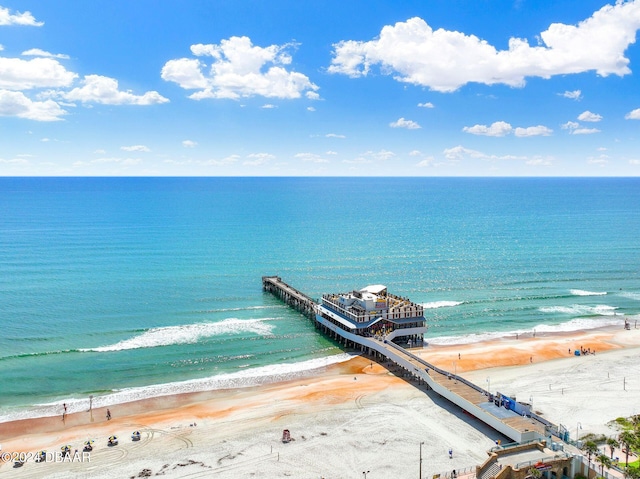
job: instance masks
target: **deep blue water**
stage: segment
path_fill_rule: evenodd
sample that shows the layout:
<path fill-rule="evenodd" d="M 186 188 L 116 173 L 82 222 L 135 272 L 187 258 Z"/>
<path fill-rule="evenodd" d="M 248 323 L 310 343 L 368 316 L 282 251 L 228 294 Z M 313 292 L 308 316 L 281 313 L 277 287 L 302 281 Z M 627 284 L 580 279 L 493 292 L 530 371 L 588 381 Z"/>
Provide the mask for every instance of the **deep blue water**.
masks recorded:
<path fill-rule="evenodd" d="M 234 385 L 246 384 L 252 376 L 290 375 L 342 352 L 315 331 L 311 323 L 261 290 L 261 275 L 276 275 L 313 297 L 383 283 L 393 292 L 425 304 L 431 342 L 466 342 L 480 335 L 493 337 L 529 331 L 585 329 L 637 317 L 640 312 L 640 179 L 629 178 L 0 178 L 0 416 L 36 413 L 24 409 L 37 404 L 84 400 L 92 393 L 106 404 L 114 391 L 120 391 L 120 400 L 187 387 L 166 384 L 199 379 L 210 387 L 219 387 L 218 379 L 227 378 Z"/>

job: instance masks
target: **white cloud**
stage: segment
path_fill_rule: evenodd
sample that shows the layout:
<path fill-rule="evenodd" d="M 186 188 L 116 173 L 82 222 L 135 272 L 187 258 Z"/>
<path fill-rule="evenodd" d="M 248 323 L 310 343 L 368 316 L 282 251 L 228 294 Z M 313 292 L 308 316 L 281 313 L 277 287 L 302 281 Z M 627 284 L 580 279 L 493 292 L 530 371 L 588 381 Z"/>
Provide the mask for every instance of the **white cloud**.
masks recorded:
<path fill-rule="evenodd" d="M 193 148 L 197 146 L 198 144 L 197 142 L 190 140 L 185 140 L 183 141 L 182 142 L 182 146 L 186 148 Z"/>
<path fill-rule="evenodd" d="M 72 166 L 76 168 L 84 167 L 92 165 L 111 164 L 122 166 L 131 166 L 139 164 L 143 161 L 139 158 L 131 158 L 109 157 L 105 157 L 87 161 L 76 161 Z"/>
<path fill-rule="evenodd" d="M 381 72 L 393 74 L 397 81 L 428 87 L 436 91 L 451 92 L 470 82 L 486 84 L 503 84 L 522 88 L 526 77 L 548 78 L 552 76 L 594 71 L 603 76 L 614 74 L 621 76 L 630 73 L 629 60 L 624 54 L 630 44 L 635 42 L 636 32 L 640 26 L 640 0 L 626 1 L 618 0 L 614 6 L 606 5 L 587 19 L 574 26 L 555 22 L 539 35 L 538 45 L 530 46 L 525 38 L 509 38 L 507 50 L 500 50 L 474 35 L 440 28 L 435 30 L 419 17 L 383 27 L 378 37 L 370 41 L 345 40 L 335 44 L 329 72 L 345 74 L 354 77 L 366 76 L 374 65 L 380 65 Z"/>
<path fill-rule="evenodd" d="M 602 116 L 598 114 L 593 113 L 587 110 L 582 113 L 578 116 L 578 120 L 582 121 L 591 122 L 598 122 L 602 120 Z"/>
<path fill-rule="evenodd" d="M 609 162 L 609 161 L 606 156 L 599 156 L 601 157 L 593 158 L 589 158 L 587 161 L 588 164 L 602 167 L 606 166 Z"/>
<path fill-rule="evenodd" d="M 23 90 L 36 88 L 55 87 L 63 87 L 71 85 L 74 80 L 78 75 L 72 72 L 68 71 L 56 60 L 48 58 L 35 58 L 28 60 L 13 58 L 0 57 L 0 88 L 12 90 Z"/>
<path fill-rule="evenodd" d="M 234 36 L 221 41 L 219 45 L 210 44 L 206 45 L 202 44 L 192 45 L 191 50 L 194 55 L 212 57 L 213 63 L 209 66 L 197 59 L 182 58 L 168 61 L 162 68 L 161 76 L 164 80 L 175 82 L 185 89 L 199 90 L 188 97 L 197 100 L 208 98 L 223 98 L 238 99 L 242 97 L 261 96 L 269 98 L 280 98 L 289 99 L 300 98 L 304 92 L 306 97 L 313 100 L 319 98 L 316 92 L 319 88 L 304 74 L 287 70 L 286 66 L 291 64 L 292 59 L 287 50 L 295 45 L 289 44 L 264 47 L 254 46 L 249 38 Z"/>
<path fill-rule="evenodd" d="M 3 51 L 4 50 L 4 46 L 0 44 L 0 51 Z"/>
<path fill-rule="evenodd" d="M 325 135 L 326 138 L 336 138 L 343 139 L 347 137 L 344 135 L 332 133 L 330 133 Z"/>
<path fill-rule="evenodd" d="M 546 136 L 550 136 L 554 131 L 543 125 L 539 125 L 525 128 L 519 127 L 515 128 L 514 133 L 516 137 Z"/>
<path fill-rule="evenodd" d="M 205 161 L 203 164 L 207 165 L 220 166 L 226 166 L 234 164 L 238 162 L 241 156 L 237 155 L 231 155 L 221 159 L 213 159 Z"/>
<path fill-rule="evenodd" d="M 247 155 L 248 160 L 244 161 L 242 165 L 253 166 L 261 166 L 269 162 L 270 160 L 275 159 L 274 155 L 267 153 L 256 153 Z"/>
<path fill-rule="evenodd" d="M 563 129 L 574 130 L 578 128 L 580 126 L 579 123 L 571 121 L 569 121 L 566 123 L 561 125 L 562 130 Z"/>
<path fill-rule="evenodd" d="M 36 21 L 32 14 L 28 10 L 22 13 L 18 12 L 15 14 L 11 14 L 8 8 L 0 7 L 0 26 L 14 25 L 33 26 L 41 26 L 45 23 Z"/>
<path fill-rule="evenodd" d="M 429 102 L 424 102 L 426 103 L 420 103 L 419 102 L 418 107 L 429 108 L 429 109 L 434 108 L 434 107 L 433 103 Z"/>
<path fill-rule="evenodd" d="M 472 159 L 495 160 L 507 161 L 516 160 L 527 160 L 526 157 L 510 155 L 504 155 L 500 156 L 494 155 L 489 155 L 476 150 L 466 148 L 460 145 L 444 150 L 443 153 L 446 159 L 450 161 L 460 161 L 468 158 Z"/>
<path fill-rule="evenodd" d="M 147 146 L 143 145 L 132 145 L 130 146 L 123 146 L 119 149 L 126 151 L 133 152 L 133 151 L 142 152 L 149 152 L 151 151 Z"/>
<path fill-rule="evenodd" d="M 34 48 L 23 52 L 22 53 L 23 56 L 32 56 L 52 58 L 65 59 L 71 58 L 65 54 L 53 54 L 37 48 Z"/>
<path fill-rule="evenodd" d="M 572 91 L 566 91 L 560 95 L 566 98 L 571 99 L 578 101 L 582 99 L 581 92 L 582 94 L 581 90 L 576 90 Z"/>
<path fill-rule="evenodd" d="M 296 158 L 301 160 L 305 162 L 320 163 L 329 163 L 328 159 L 323 158 L 319 155 L 311 153 L 299 153 L 293 156 Z"/>
<path fill-rule="evenodd" d="M 391 159 L 396 157 L 395 153 L 385 149 L 375 152 L 370 150 L 364 153 L 353 159 L 349 159 L 343 160 L 344 163 L 353 164 L 367 164 L 377 162 L 383 162 Z"/>
<path fill-rule="evenodd" d="M 451 160 L 458 161 L 463 159 L 467 157 L 474 158 L 487 158 L 487 155 L 479 151 L 466 148 L 460 145 L 444 150 L 443 153 L 446 159 Z"/>
<path fill-rule="evenodd" d="M 118 88 L 118 81 L 112 78 L 98 75 L 88 75 L 84 78 L 82 87 L 75 88 L 66 93 L 60 92 L 57 94 L 70 101 L 79 101 L 85 103 L 92 102 L 110 105 L 148 105 L 165 103 L 170 101 L 155 91 L 149 91 L 141 95 L 136 95 L 129 91 L 120 91 Z"/>
<path fill-rule="evenodd" d="M 508 123 L 503 121 L 495 122 L 489 126 L 483 125 L 478 124 L 471 127 L 464 127 L 462 131 L 476 135 L 488 136 L 497 137 L 502 137 L 512 132 L 512 126 Z"/>
<path fill-rule="evenodd" d="M 640 108 L 633 110 L 627 114 L 625 115 L 625 119 L 627 119 L 640 120 Z"/>
<path fill-rule="evenodd" d="M 561 125 L 561 128 L 569 130 L 569 133 L 575 135 L 579 135 L 599 133 L 600 130 L 593 128 L 583 128 L 578 122 L 569 121 L 566 123 Z"/>
<path fill-rule="evenodd" d="M 526 165 L 537 167 L 543 167 L 552 166 L 553 162 L 554 161 L 550 158 L 543 158 L 538 157 L 525 161 Z"/>
<path fill-rule="evenodd" d="M 98 149 L 93 152 L 95 154 L 99 154 L 103 155 L 106 154 L 106 150 L 102 149 Z"/>
<path fill-rule="evenodd" d="M 427 158 L 426 158 L 417 163 L 416 166 L 421 168 L 433 166 L 434 162 L 434 158 L 433 157 L 429 157 Z"/>
<path fill-rule="evenodd" d="M 315 112 L 317 110 L 314 107 L 310 106 L 306 108 L 308 109 L 307 110 L 311 112 Z"/>
<path fill-rule="evenodd" d="M 577 128 L 572 131 L 571 130 L 571 134 L 577 135 L 581 135 L 599 133 L 601 130 L 594 128 Z"/>
<path fill-rule="evenodd" d="M 265 104 L 260 108 L 265 109 L 273 109 L 277 108 L 277 106 L 272 104 Z"/>
<path fill-rule="evenodd" d="M 60 120 L 66 113 L 54 100 L 34 101 L 25 96 L 22 92 L 4 90 L 0 90 L 0 116 L 13 116 L 38 121 L 53 121 Z"/>
<path fill-rule="evenodd" d="M 395 128 L 417 129 L 421 128 L 419 124 L 414 121 L 410 120 L 406 120 L 405 118 L 399 118 L 398 120 L 389 124 L 390 127 Z"/>
<path fill-rule="evenodd" d="M 628 161 L 629 164 L 634 165 L 640 165 L 640 160 L 636 159 L 632 159 Z"/>

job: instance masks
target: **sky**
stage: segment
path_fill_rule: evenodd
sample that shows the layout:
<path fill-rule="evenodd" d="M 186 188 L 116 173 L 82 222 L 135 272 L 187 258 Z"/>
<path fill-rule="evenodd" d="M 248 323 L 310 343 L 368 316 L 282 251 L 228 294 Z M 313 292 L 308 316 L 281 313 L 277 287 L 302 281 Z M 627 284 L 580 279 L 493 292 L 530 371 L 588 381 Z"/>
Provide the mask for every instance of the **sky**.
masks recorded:
<path fill-rule="evenodd" d="M 0 176 L 640 176 L 640 46 L 635 43 L 640 23 L 640 0 L 399 0 L 327 0 L 323 1 L 277 0 L 0 0 Z"/>

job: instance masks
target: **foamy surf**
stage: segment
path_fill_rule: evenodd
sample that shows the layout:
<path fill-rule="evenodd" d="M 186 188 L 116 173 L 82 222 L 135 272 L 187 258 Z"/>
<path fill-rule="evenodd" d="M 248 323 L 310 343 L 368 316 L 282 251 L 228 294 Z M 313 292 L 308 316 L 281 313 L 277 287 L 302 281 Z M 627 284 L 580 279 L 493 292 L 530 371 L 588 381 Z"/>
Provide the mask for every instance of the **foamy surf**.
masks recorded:
<path fill-rule="evenodd" d="M 576 318 L 569 321 L 557 324 L 540 324 L 528 329 L 524 329 L 505 331 L 499 331 L 480 333 L 475 333 L 457 336 L 444 336 L 424 339 L 430 344 L 439 345 L 447 345 L 468 344 L 501 339 L 512 339 L 524 335 L 532 335 L 534 331 L 541 334 L 548 333 L 562 333 L 567 332 L 591 330 L 609 326 L 618 326 L 622 327 L 625 320 L 619 317 L 602 316 L 597 318 Z"/>
<path fill-rule="evenodd" d="M 616 310 L 619 308 L 608 305 L 598 305 L 594 306 L 574 304 L 576 305 L 562 306 L 555 306 L 541 307 L 537 310 L 543 313 L 562 314 L 586 316 L 590 315 L 601 316 L 611 316 L 616 315 Z"/>
<path fill-rule="evenodd" d="M 93 397 L 92 402 L 92 408 L 111 407 L 115 405 L 150 398 L 223 389 L 251 387 L 266 384 L 291 380 L 311 375 L 316 371 L 331 365 L 347 361 L 356 355 L 348 353 L 340 354 L 293 363 L 283 363 L 242 370 L 237 372 L 218 375 L 204 378 L 117 390 L 107 394 Z M 89 406 L 89 398 L 69 398 L 64 400 L 43 404 L 38 404 L 26 409 L 0 415 L 0 423 L 22 419 L 38 417 L 49 417 L 62 414 L 63 403 L 67 403 L 67 413 L 86 412 Z"/>
<path fill-rule="evenodd" d="M 463 304 L 463 302 L 461 301 L 434 301 L 436 302 L 431 302 L 425 303 L 422 305 L 424 309 L 436 309 L 446 307 L 452 307 L 457 306 Z"/>
<path fill-rule="evenodd" d="M 572 289 L 571 288 L 570 293 L 575 296 L 602 296 L 607 295 L 607 292 L 594 292 L 583 290 L 576 289 Z"/>
<path fill-rule="evenodd" d="M 271 334 L 274 327 L 266 322 L 270 318 L 254 319 L 245 320 L 236 318 L 229 318 L 219 322 L 201 323 L 155 328 L 146 331 L 140 335 L 114 344 L 100 347 L 79 349 L 84 352 L 108 352 L 142 348 L 149 348 L 181 344 L 193 344 L 203 338 L 230 334 L 251 333 L 262 336 L 267 336 Z"/>

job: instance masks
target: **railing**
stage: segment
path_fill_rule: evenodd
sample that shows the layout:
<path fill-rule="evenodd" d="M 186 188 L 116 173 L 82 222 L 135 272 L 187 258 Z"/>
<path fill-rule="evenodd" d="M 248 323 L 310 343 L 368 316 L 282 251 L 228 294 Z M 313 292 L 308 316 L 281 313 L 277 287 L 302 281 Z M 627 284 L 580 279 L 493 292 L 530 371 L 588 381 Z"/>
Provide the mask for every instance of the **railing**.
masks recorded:
<path fill-rule="evenodd" d="M 549 456 L 533 460 L 517 463 L 514 467 L 514 469 L 521 469 L 529 467 L 534 466 L 539 463 L 544 463 L 552 461 L 555 461 L 559 459 L 568 459 L 574 456 L 570 454 L 565 452 L 560 452 L 554 456 Z"/>
<path fill-rule="evenodd" d="M 471 466 L 461 469 L 457 469 L 446 472 L 437 473 L 433 474 L 434 478 L 456 479 L 457 478 L 472 479 L 476 479 L 476 466 Z M 455 470 L 455 475 L 453 474 Z"/>

